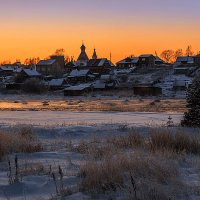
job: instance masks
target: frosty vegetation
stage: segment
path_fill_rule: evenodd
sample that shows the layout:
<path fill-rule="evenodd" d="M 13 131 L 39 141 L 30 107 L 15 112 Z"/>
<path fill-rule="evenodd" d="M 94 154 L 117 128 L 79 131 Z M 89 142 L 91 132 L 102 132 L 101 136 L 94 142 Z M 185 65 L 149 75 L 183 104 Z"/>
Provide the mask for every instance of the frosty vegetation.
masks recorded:
<path fill-rule="evenodd" d="M 192 85 L 189 87 L 187 95 L 187 105 L 188 109 L 189 109 L 187 113 L 185 113 L 184 120 L 182 121 L 182 125 L 192 127 L 200 127 L 200 76 L 197 76 L 193 81 Z"/>

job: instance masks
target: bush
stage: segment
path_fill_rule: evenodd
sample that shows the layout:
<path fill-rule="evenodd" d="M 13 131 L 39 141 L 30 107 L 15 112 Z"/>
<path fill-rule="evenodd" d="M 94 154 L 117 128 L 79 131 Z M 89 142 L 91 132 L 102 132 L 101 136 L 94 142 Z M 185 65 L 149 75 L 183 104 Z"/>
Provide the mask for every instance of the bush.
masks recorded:
<path fill-rule="evenodd" d="M 37 79 L 27 79 L 24 83 L 23 87 L 22 85 L 22 89 L 24 92 L 31 93 L 35 93 L 40 94 L 46 91 L 47 91 L 47 87 L 40 81 Z"/>

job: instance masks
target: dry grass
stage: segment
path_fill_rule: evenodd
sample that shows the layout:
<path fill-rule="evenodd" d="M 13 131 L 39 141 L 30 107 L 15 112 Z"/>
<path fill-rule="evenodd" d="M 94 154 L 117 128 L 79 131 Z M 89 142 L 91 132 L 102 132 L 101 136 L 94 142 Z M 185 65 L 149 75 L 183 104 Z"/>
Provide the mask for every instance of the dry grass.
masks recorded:
<path fill-rule="evenodd" d="M 178 172 L 173 162 L 166 162 L 161 158 L 143 155 L 132 154 L 130 155 L 122 154 L 124 155 L 117 155 L 113 157 L 106 158 L 98 162 L 92 161 L 88 161 L 81 167 L 80 174 L 82 178 L 81 189 L 84 191 L 95 193 L 110 191 L 124 190 L 125 191 L 132 195 L 135 193 L 138 198 L 143 194 L 144 195 L 146 191 L 150 192 L 150 189 L 155 189 L 155 187 L 164 189 L 165 186 L 170 184 L 174 186 L 177 182 Z M 146 183 L 149 183 L 147 191 L 143 190 Z M 130 181 L 132 178 L 132 184 L 128 184 Z M 135 190 L 132 192 L 130 191 Z M 161 191 L 160 190 L 155 191 Z"/>
<path fill-rule="evenodd" d="M 28 153 L 37 152 L 42 150 L 42 146 L 39 141 L 38 141 L 31 128 L 32 127 L 20 127 L 10 132 L 0 131 L 0 160 L 4 158 L 7 154 L 21 152 Z"/>
<path fill-rule="evenodd" d="M 103 138 L 97 138 L 94 140 L 81 140 L 75 147 L 71 142 L 69 146 L 71 151 L 75 151 L 82 154 L 86 154 L 94 158 L 98 159 L 106 156 L 113 155 L 120 151 L 129 150 L 133 151 L 137 149 L 149 151 L 155 154 L 156 152 L 160 153 L 160 152 L 164 155 L 176 156 L 176 154 L 200 154 L 200 137 L 196 135 L 190 134 L 190 135 L 181 130 L 176 131 L 172 131 L 167 128 L 158 129 L 154 128 L 149 130 L 149 135 L 145 136 L 141 133 L 134 129 L 129 130 L 128 134 L 126 134 L 119 136 L 111 136 Z"/>
<path fill-rule="evenodd" d="M 199 154 L 200 152 L 200 138 L 199 136 L 195 136 L 191 134 L 189 135 L 186 133 L 182 131 L 177 131 L 174 133 L 172 132 L 168 129 L 152 129 L 151 132 L 149 139 L 149 141 L 150 147 L 152 151 L 160 150 L 163 151 L 171 151 L 175 153 L 180 153 L 184 152 L 190 154 L 190 153 L 195 154 Z"/>
<path fill-rule="evenodd" d="M 76 147 L 76 151 L 88 155 L 86 162 L 81 167 L 80 172 L 81 182 L 80 186 L 81 190 L 95 194 L 115 192 L 113 194 L 121 193 L 128 196 L 124 199 L 145 200 L 159 200 L 178 199 L 186 195 L 187 191 L 186 186 L 180 181 L 179 174 L 179 162 L 183 162 L 188 154 L 200 155 L 200 138 L 193 134 L 189 135 L 180 129 L 177 131 L 167 128 L 163 128 L 161 129 L 150 129 L 148 135 L 144 135 L 136 130 L 129 130 L 128 134 L 121 136 L 114 136 L 97 139 L 94 141 L 81 141 Z"/>
<path fill-rule="evenodd" d="M 133 130 L 129 131 L 128 135 L 115 137 L 111 136 L 113 137 L 108 137 L 107 139 L 107 143 L 109 143 L 116 147 L 117 148 L 123 149 L 124 148 L 133 148 L 140 147 L 144 146 L 145 140 L 144 136 L 136 131 L 137 130 L 131 129 Z"/>
<path fill-rule="evenodd" d="M 99 159 L 106 156 L 113 155 L 116 150 L 117 152 L 117 150 L 114 146 L 107 144 L 102 141 L 103 142 L 98 141 L 94 140 L 96 141 L 90 140 L 92 141 L 87 141 L 81 140 L 76 146 L 71 148 L 72 151 L 75 151 L 82 154 L 86 154 L 91 157 L 97 159 Z"/>

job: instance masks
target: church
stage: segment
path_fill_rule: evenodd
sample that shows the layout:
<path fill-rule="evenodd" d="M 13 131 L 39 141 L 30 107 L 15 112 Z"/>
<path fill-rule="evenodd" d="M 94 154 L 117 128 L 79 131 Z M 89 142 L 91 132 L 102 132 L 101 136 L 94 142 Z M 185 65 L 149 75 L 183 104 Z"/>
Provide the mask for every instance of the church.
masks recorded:
<path fill-rule="evenodd" d="M 76 62 L 76 67 L 79 69 L 87 68 L 88 69 L 93 73 L 107 73 L 111 70 L 114 65 L 111 61 L 106 58 L 98 58 L 96 51 L 96 49 L 95 48 L 91 59 L 90 60 L 86 52 L 86 47 L 83 42 L 81 48 L 80 46 L 81 51 L 79 56 Z"/>

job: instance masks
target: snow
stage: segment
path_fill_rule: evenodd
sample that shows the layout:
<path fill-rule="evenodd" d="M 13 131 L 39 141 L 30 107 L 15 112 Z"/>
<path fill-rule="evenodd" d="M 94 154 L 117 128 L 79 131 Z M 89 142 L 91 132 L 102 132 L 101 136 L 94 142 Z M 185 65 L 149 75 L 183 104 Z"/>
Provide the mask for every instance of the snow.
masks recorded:
<path fill-rule="evenodd" d="M 23 69 L 24 72 L 29 76 L 40 76 L 40 74 L 34 69 Z"/>
<path fill-rule="evenodd" d="M 64 80 L 65 79 L 53 79 L 49 82 L 49 86 L 61 86 L 63 84 Z"/>
<path fill-rule="evenodd" d="M 92 88 L 99 89 L 104 89 L 106 86 L 106 84 L 100 80 L 95 81 L 92 85 L 94 87 Z"/>
<path fill-rule="evenodd" d="M 40 60 L 37 65 L 51 65 L 57 60 L 53 59 L 48 59 L 50 60 Z"/>
<path fill-rule="evenodd" d="M 14 68 L 11 66 L 2 66 L 1 65 L 0 70 L 5 71 L 14 71 Z"/>
<path fill-rule="evenodd" d="M 36 171 L 36 174 L 31 174 L 30 171 L 27 175 L 23 175 L 20 182 L 8 185 L 7 162 L 1 162 L 0 167 L 0 200 L 8 199 L 17 200 L 26 199 L 30 200 L 43 199 L 45 200 L 50 199 L 51 195 L 56 195 L 55 183 L 49 174 L 50 165 L 53 172 L 58 172 L 58 166 L 61 166 L 64 174 L 64 186 L 71 188 L 76 188 L 76 185 L 80 183 L 80 179 L 77 176 L 80 166 L 85 160 L 84 155 L 75 152 L 67 151 L 66 142 L 70 140 L 75 144 L 76 144 L 83 139 L 88 139 L 91 137 L 105 137 L 109 135 L 121 135 L 126 133 L 119 129 L 118 123 L 127 123 L 142 130 L 145 134 L 147 130 L 145 127 L 154 124 L 162 125 L 167 123 L 169 114 L 172 118 L 174 123 L 179 123 L 183 113 L 152 113 L 128 112 L 124 113 L 118 112 L 61 112 L 42 111 L 34 112 L 28 111 L 24 112 L 16 111 L 11 112 L 0 112 L 0 119 L 1 125 L 29 124 L 37 126 L 33 128 L 39 139 L 46 145 L 44 152 L 32 153 L 28 154 L 22 153 L 18 153 L 19 167 L 21 169 L 38 165 L 44 167 L 45 173 Z M 181 172 L 182 178 L 190 187 L 192 183 L 199 186 L 197 173 L 192 169 L 188 172 L 189 168 L 185 165 Z M 67 200 L 92 199 L 87 193 L 82 193 L 75 189 L 74 193 L 64 198 L 57 198 L 60 199 Z M 14 163 L 13 156 L 9 156 L 9 157 Z M 197 199 L 195 195 L 193 199 Z"/>
<path fill-rule="evenodd" d="M 70 73 L 68 77 L 82 77 L 86 76 L 89 71 L 89 69 L 79 70 L 75 69 L 77 70 L 74 70 Z"/>
<path fill-rule="evenodd" d="M 183 113 L 161 113 L 133 112 L 76 112 L 54 111 L 9 111 L 3 112 L 5 111 L 0 111 L 0 124 L 2 125 L 31 124 L 38 126 L 56 126 L 70 125 L 85 124 L 89 125 L 94 124 L 110 124 L 127 123 L 131 125 L 138 126 L 147 126 L 150 124 L 160 125 L 165 124 L 168 120 L 169 115 L 171 116 L 175 124 L 179 123 L 182 117 Z"/>
<path fill-rule="evenodd" d="M 83 84 L 72 86 L 65 88 L 66 91 L 73 91 L 71 90 L 75 91 L 78 91 L 83 90 L 87 88 L 90 88 L 91 86 L 91 84 L 89 83 L 85 83 L 87 84 Z"/>
<path fill-rule="evenodd" d="M 101 60 L 98 65 L 98 66 L 102 67 L 100 66 L 103 66 L 106 60 L 107 59 L 101 59 Z"/>

